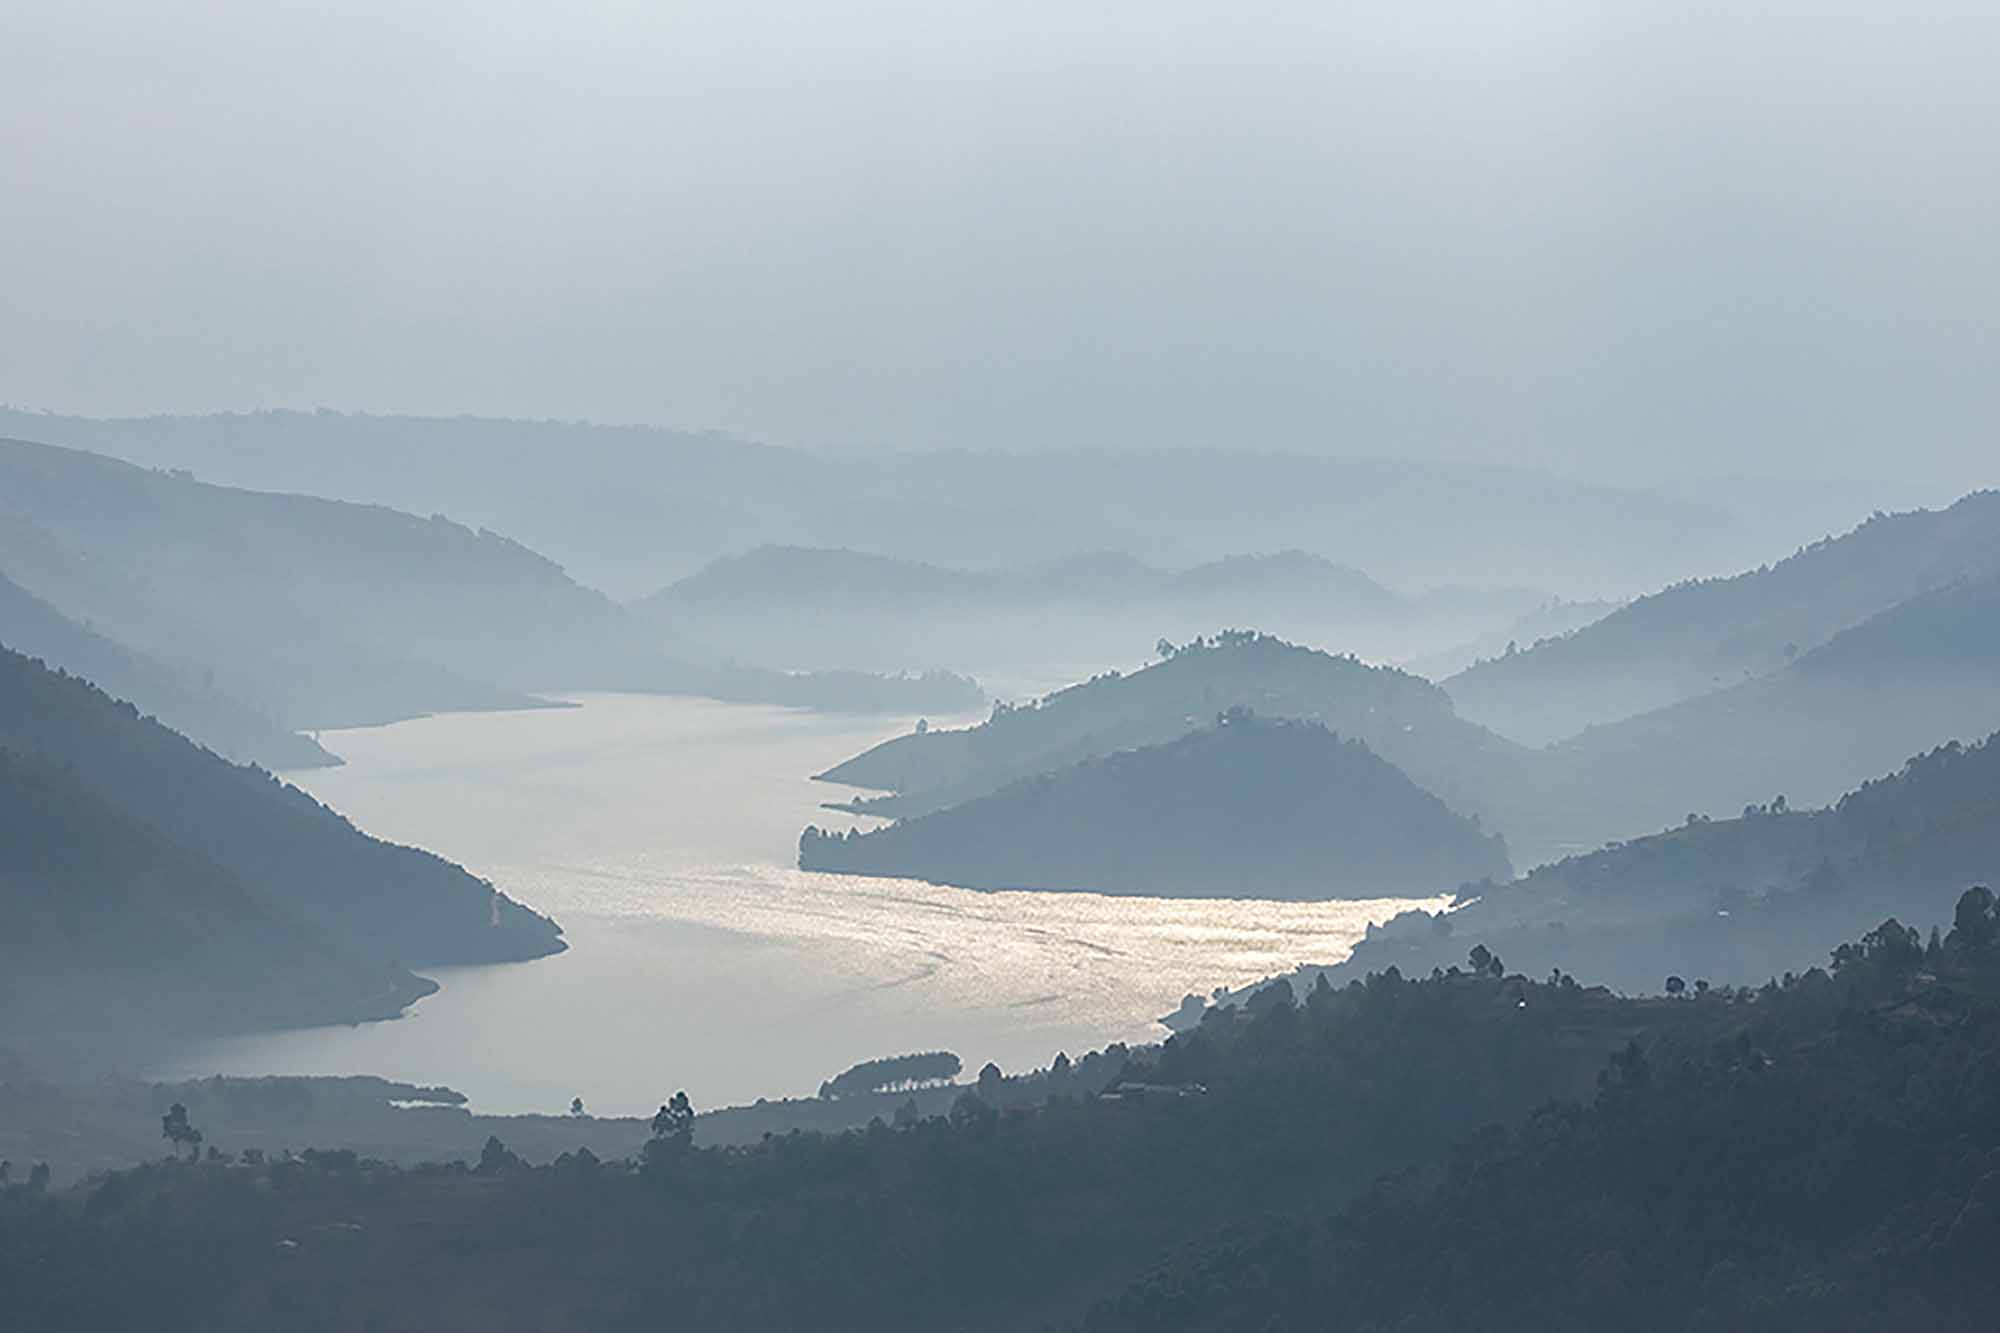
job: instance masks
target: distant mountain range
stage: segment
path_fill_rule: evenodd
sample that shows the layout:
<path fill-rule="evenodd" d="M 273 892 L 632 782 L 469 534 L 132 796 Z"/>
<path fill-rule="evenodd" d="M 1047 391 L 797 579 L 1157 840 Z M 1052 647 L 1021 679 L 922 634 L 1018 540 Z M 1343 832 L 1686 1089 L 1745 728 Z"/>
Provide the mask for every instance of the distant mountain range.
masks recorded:
<path fill-rule="evenodd" d="M 152 467 L 189 468 L 215 483 L 381 504 L 421 515 L 440 511 L 511 536 L 557 559 L 580 580 L 625 599 L 647 595 L 718 555 L 775 543 L 858 550 L 955 567 L 1017 567 L 1082 552 L 1117 549 L 1155 566 L 1181 568 L 1244 551 L 1303 549 L 1407 588 L 1466 582 L 1468 570 L 1575 596 L 1619 595 L 1691 574 L 1740 568 L 1773 546 L 1788 547 L 1852 525 L 1867 511 L 1854 486 L 1788 478 L 1781 488 L 1732 479 L 1682 481 L 1669 490 L 1639 491 L 1592 485 L 1525 468 L 1229 450 L 1094 449 L 1021 452 L 806 450 L 758 444 L 721 435 L 567 422 L 275 412 L 104 420 L 0 410 L 0 433 L 80 447 Z M 1934 498 L 1873 488 L 1871 504 L 1905 506 Z"/>
<path fill-rule="evenodd" d="M 800 844 L 800 866 L 810 870 L 930 879 L 981 889 L 1069 889 L 1140 895 L 1306 899 L 1429 895 L 1475 880 L 1511 876 L 1504 845 L 1421 789 L 1359 741 L 1341 739 L 1318 724 L 1260 719 L 1237 709 L 1199 730 L 1160 745 L 1125 750 L 1010 784 L 994 793 L 867 833 L 838 836 L 808 828 Z"/>
<path fill-rule="evenodd" d="M 620 689 L 696 693 L 809 706 L 952 710 L 978 705 L 977 686 L 959 679 L 868 680 L 850 675 L 819 678 L 760 670 L 701 654 L 669 654 L 666 633 L 568 577 L 558 566 L 507 537 L 375 506 L 231 489 L 63 448 L 0 439 L 0 573 L 68 617 L 298 729 L 361 725 L 443 710 L 535 706 L 534 690 Z"/>
<path fill-rule="evenodd" d="M 1446 692 L 1415 676 L 1287 644 L 1270 636 L 1232 632 L 1201 640 L 1136 673 L 1109 673 L 966 729 L 936 729 L 895 737 L 817 776 L 888 794 L 845 801 L 835 808 L 892 817 L 926 814 L 995 791 L 1007 783 L 1127 749 L 1163 743 L 1229 706 L 1248 707 L 1263 715 L 1314 720 L 1358 739 L 1451 807 L 1504 834 L 1516 857 L 1529 866 L 1679 822 L 1688 814 L 1725 815 L 1781 795 L 1802 806 L 1821 803 L 1918 752 L 2000 727 L 2000 576 L 1955 581 L 1903 601 L 1793 657 L 1781 670 L 1585 731 L 1555 746 L 1529 750 L 1457 714 Z"/>
<path fill-rule="evenodd" d="M 1309 604 L 1341 615 L 1384 616 L 1402 612 L 1406 600 L 1360 571 L 1295 549 L 1264 556 L 1233 556 L 1180 571 L 1161 570 L 1117 551 L 1076 555 L 1008 569 L 961 570 L 844 550 L 767 545 L 742 555 L 719 559 L 638 604 L 671 618 L 699 610 L 736 610 L 749 601 L 774 609 L 856 612 L 881 611 L 918 615 L 1018 606 L 1155 604 L 1231 613 L 1253 618 L 1277 604 Z"/>
<path fill-rule="evenodd" d="M 1162 569 L 1113 551 L 1068 556 L 1002 569 L 958 569 L 850 551 L 772 545 L 717 561 L 634 605 L 643 615 L 692 638 L 758 659 L 794 664 L 844 664 L 881 669 L 893 664 L 945 664 L 980 670 L 1046 670 L 1051 663 L 1121 661 L 1163 637 L 1184 638 L 1221 624 L 1255 624 L 1290 638 L 1380 655 L 1464 635 L 1467 625 L 1502 624 L 1543 597 L 1527 589 L 1444 589 L 1417 598 L 1400 595 L 1358 570 L 1295 549 L 1266 555 L 1237 555 L 1180 570 Z"/>
<path fill-rule="evenodd" d="M 1531 745 L 1560 739 L 1594 723 L 1611 722 L 1777 672 L 1841 632 L 1901 603 L 1958 580 L 2000 574 L 2000 490 L 1970 494 L 1947 509 L 1877 516 L 1841 537 L 1821 541 L 1780 562 L 1731 577 L 1685 582 L 1639 600 L 1589 625 L 1520 652 L 1479 663 L 1443 683 L 1462 714 Z"/>

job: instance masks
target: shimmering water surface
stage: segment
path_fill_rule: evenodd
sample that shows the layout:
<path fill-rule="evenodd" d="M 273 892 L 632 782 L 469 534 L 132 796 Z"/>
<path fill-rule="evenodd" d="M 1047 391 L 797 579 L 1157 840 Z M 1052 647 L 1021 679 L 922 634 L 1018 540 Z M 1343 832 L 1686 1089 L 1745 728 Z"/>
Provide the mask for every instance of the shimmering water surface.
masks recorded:
<path fill-rule="evenodd" d="M 180 1053 L 162 1074 L 365 1073 L 452 1085 L 494 1112 L 555 1111 L 579 1095 L 598 1113 L 643 1113 L 682 1086 L 704 1107 L 812 1092 L 822 1079 L 865 1057 L 921 1049 L 954 1049 L 974 1071 L 989 1059 L 1011 1071 L 1112 1042 L 1158 1039 L 1156 1020 L 1189 992 L 1245 983 L 1303 961 L 1340 959 L 1367 924 L 1401 910 L 1403 900 L 1314 904 L 1140 899 L 1077 894 L 978 893 L 916 882 L 805 873 L 794 868 L 797 833 L 810 821 L 841 828 L 857 821 L 816 807 L 841 792 L 807 776 L 912 723 L 675 698 L 593 695 L 566 710 L 445 716 L 324 736 L 348 765 L 293 779 L 376 835 L 426 846 L 459 861 L 563 923 L 570 951 L 528 964 L 432 970 L 444 988 L 399 1021 L 239 1038 Z"/>

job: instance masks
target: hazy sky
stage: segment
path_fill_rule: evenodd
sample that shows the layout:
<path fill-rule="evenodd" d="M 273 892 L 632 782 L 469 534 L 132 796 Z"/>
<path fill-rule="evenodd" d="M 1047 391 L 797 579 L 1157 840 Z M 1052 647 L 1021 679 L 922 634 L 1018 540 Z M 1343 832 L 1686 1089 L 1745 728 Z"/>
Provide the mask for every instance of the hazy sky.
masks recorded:
<path fill-rule="evenodd" d="M 96 414 L 284 405 L 558 416 L 720 427 L 785 442 L 900 445 L 1209 444 L 1520 460 L 1616 478 L 1732 470 L 1999 482 L 2000 4 L 1506 3 L 1124 0 L 507 3 L 502 0 L 7 0 L 0 31 L 0 401 Z"/>

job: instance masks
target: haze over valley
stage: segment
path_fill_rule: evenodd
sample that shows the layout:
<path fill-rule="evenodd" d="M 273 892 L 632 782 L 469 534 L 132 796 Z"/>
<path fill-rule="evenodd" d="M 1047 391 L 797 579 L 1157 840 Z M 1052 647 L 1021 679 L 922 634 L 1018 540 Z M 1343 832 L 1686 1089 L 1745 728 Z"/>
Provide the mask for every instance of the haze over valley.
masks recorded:
<path fill-rule="evenodd" d="M 966 1333 L 1987 1332 L 2000 1297 L 2000 270 L 1999 12 L 1934 4 L 1694 7 L 1104 3 L 255 4 L 21 0 L 0 41 L 0 251 L 10 259 L 0 331 L 0 1329 L 64 1333 L 962 1330 Z"/>

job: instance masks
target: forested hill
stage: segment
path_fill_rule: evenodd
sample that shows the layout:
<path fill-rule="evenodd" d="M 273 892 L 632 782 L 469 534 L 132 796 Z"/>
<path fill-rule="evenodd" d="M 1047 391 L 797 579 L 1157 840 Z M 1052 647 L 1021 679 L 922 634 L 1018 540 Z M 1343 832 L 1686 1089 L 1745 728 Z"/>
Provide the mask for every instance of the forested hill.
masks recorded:
<path fill-rule="evenodd" d="M 340 762 L 313 739 L 283 728 L 268 717 L 216 689 L 211 681 L 199 684 L 192 675 L 112 641 L 71 620 L 0 573 L 0 644 L 84 678 L 232 760 L 278 769 L 322 767 Z"/>
<path fill-rule="evenodd" d="M 570 581 L 557 566 L 504 537 L 374 506 L 224 488 L 79 452 L 19 441 L 0 441 L 0 558 L 9 576 L 74 619 L 175 665 L 194 663 L 290 724 L 309 728 L 366 723 L 436 710 L 525 704 L 522 681 L 548 679 L 586 654 L 630 651 L 629 628 L 616 605 Z"/>
<path fill-rule="evenodd" d="M 862 834 L 828 835 L 810 828 L 801 840 L 800 866 L 810 870 L 917 878 L 982 889 L 1063 889 L 1144 895 L 1311 899 L 1429 895 L 1511 872 L 1502 840 L 1486 835 L 1356 740 L 1343 740 L 1316 723 L 1258 719 L 1237 710 L 1208 727 L 1164 744 L 1116 753 L 1014 784 L 957 806 Z"/>
<path fill-rule="evenodd" d="M 2000 1285 L 1992 1254 L 2000 1241 L 2000 932 L 1991 892 L 1977 888 L 1961 896 L 1941 938 L 1891 920 L 1837 950 L 1831 968 L 1749 992 L 1699 995 L 1673 1004 L 1696 1020 L 1672 1035 L 1645 1034 L 1608 1062 L 1591 1097 L 1557 1100 L 1510 1125 L 1492 1125 L 1421 1168 L 1391 1174 L 1332 1215 L 1247 1218 L 1176 1254 L 1078 1322 L 1089 1333 L 1205 1333 L 1322 1327 L 1333 1310 L 1361 1329 L 1560 1331 L 1802 1330 L 1965 1333 L 1991 1328 Z M 1524 1007 L 1544 1003 L 1547 990 L 1516 989 Z"/>
<path fill-rule="evenodd" d="M 46 1333 L 133 1327 L 225 1333 L 292 1326 L 304 1309 L 326 1333 L 389 1327 L 459 1330 L 679 1326 L 727 1333 L 825 1329 L 1197 1333 L 1319 1328 L 1678 1333 L 1688 1330 L 1987 1330 L 2000 1292 L 1994 1200 L 2000 1181 L 2000 930 L 1990 893 L 1967 891 L 1938 924 L 1950 929 L 1930 947 L 1908 926 L 1884 923 L 1787 983 L 1671 998 L 1620 999 L 1576 980 L 1458 969 L 1423 981 L 1388 971 L 1347 987 L 1268 991 L 1255 1006 L 1148 1049 L 1119 1047 L 963 1094 L 948 1116 L 914 1116 L 836 1136 L 778 1135 L 744 1148 L 713 1149 L 668 1127 L 629 1163 L 576 1152 L 533 1166 L 496 1140 L 471 1163 L 402 1171 L 327 1143 L 296 1157 L 272 1141 L 212 1140 L 218 1160 L 155 1164 L 62 1192 L 0 1192 L 0 1287 L 19 1320 Z"/>
<path fill-rule="evenodd" d="M 1306 719 L 1358 740 L 1458 811 L 1487 817 L 1491 795 L 1507 787 L 1530 753 L 1456 716 L 1445 692 L 1416 676 L 1294 645 L 1265 634 L 1231 631 L 1173 648 L 1163 660 L 1126 676 L 1113 671 L 1019 707 L 997 706 L 990 720 L 967 729 L 933 729 L 892 739 L 817 776 L 826 781 L 896 793 L 868 806 L 879 813 L 903 815 L 932 811 L 997 789 L 1019 778 L 1055 770 L 1085 759 L 1175 739 L 1232 707 L 1249 708 L 1261 717 Z"/>
<path fill-rule="evenodd" d="M 57 1059 L 109 1042 L 120 1053 L 143 1059 L 143 1044 L 158 1037 L 390 1018 L 434 986 L 398 967 L 343 946 L 280 904 L 107 799 L 70 769 L 0 748 L 0 1039 L 27 1040 Z"/>
<path fill-rule="evenodd" d="M 426 519 L 384 507 L 207 485 L 185 474 L 150 471 L 85 452 L 0 439 L 0 570 L 63 613 L 123 643 L 207 678 L 291 726 L 311 729 L 382 722 L 433 711 L 530 706 L 538 701 L 530 691 L 612 689 L 691 693 L 832 708 L 965 709 L 981 701 L 976 685 L 961 679 L 789 675 L 715 661 L 682 644 L 669 655 L 663 634 L 515 540 L 436 515 Z"/>
<path fill-rule="evenodd" d="M 76 782 L 279 905 L 284 912 L 322 930 L 358 957 L 402 964 L 481 962 L 541 956 L 563 948 L 556 924 L 502 895 L 489 884 L 429 852 L 377 841 L 304 793 L 257 769 L 232 765 L 79 679 L 51 672 L 38 662 L 0 649 L 0 748 L 73 773 Z"/>
<path fill-rule="evenodd" d="M 1394 965 L 1416 975 L 1461 961 L 1469 942 L 1485 942 L 1513 967 L 1538 975 L 1556 967 L 1630 990 L 1655 990 L 1670 973 L 1692 982 L 1753 984 L 1792 969 L 1892 915 L 1906 921 L 1939 921 L 1964 884 L 1992 878 L 2000 862 L 2000 738 L 1968 746 L 1953 743 L 1910 761 L 1892 775 L 1864 784 L 1827 808 L 1805 811 L 1777 801 L 1760 804 L 1731 819 L 1698 818 L 1676 828 L 1542 867 L 1513 883 L 1484 889 L 1481 899 L 1437 921 L 1416 913 L 1369 934 L 1346 964 L 1328 970 L 1337 980 Z"/>
<path fill-rule="evenodd" d="M 1783 793 L 1795 806 L 1820 805 L 1919 752 L 2000 729 L 2000 575 L 1940 587 L 1844 630 L 1785 669 L 1743 684 L 1580 734 L 1547 751 L 1548 770 L 1560 783 L 1543 794 L 1553 808 L 1605 812 L 1589 824 L 1607 838 L 1674 822 L 1687 813 L 1726 814 Z"/>
<path fill-rule="evenodd" d="M 1729 578 L 1686 582 L 1639 600 L 1581 630 L 1475 666 L 1444 682 L 1460 713 L 1519 741 L 1539 744 L 1781 669 L 1840 632 L 1907 600 L 1961 579 L 2000 574 L 2000 490 L 1970 494 L 1945 510 L 1879 515 L 1843 536 L 1821 541 L 1780 562 Z"/>

